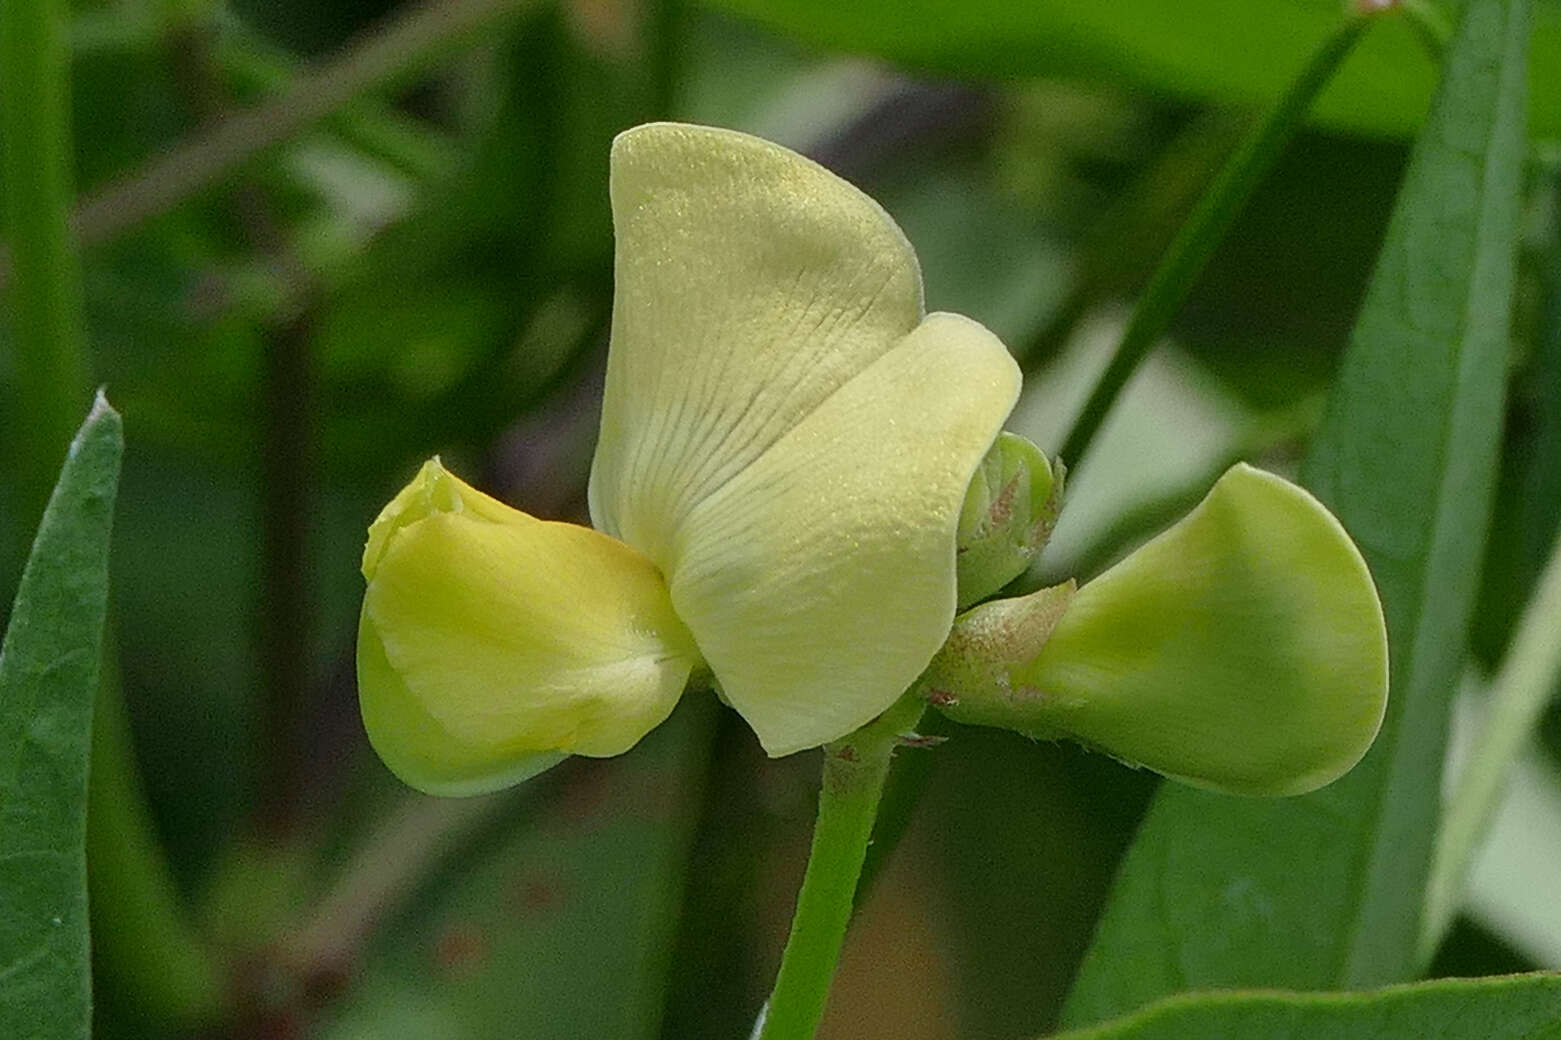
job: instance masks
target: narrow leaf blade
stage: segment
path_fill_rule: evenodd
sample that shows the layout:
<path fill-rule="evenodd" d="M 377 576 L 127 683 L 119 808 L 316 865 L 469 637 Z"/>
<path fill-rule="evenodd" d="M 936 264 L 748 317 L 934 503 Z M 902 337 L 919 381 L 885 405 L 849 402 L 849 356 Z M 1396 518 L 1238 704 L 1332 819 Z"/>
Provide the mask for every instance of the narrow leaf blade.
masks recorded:
<path fill-rule="evenodd" d="M 1218 986 L 1359 987 L 1410 978 L 1437 812 L 1450 697 L 1461 661 L 1492 496 L 1504 379 L 1522 160 L 1527 0 L 1468 0 L 1426 128 L 1419 137 L 1372 284 L 1302 480 L 1335 512 L 1360 544 L 1379 586 L 1388 623 L 1392 680 L 1387 720 L 1376 745 L 1354 772 L 1319 793 L 1283 801 L 1241 801 L 1169 785 L 1157 796 L 1123 869 L 1064 1016 L 1070 1024 L 1098 1021 L 1177 990 Z"/>
<path fill-rule="evenodd" d="M 109 539 L 122 450 L 121 419 L 100 396 L 74 441 L 46 512 L 25 570 L 0 654 L 0 1036 L 53 1040 L 81 1040 L 89 1035 L 91 1007 L 84 843 L 89 736 L 106 606 Z"/>
<path fill-rule="evenodd" d="M 1561 975 L 1539 974 L 1470 980 L 1444 980 L 1357 994 L 1236 993 L 1200 994 L 1169 998 L 1129 1017 L 1096 1028 L 1064 1034 L 1055 1040 L 1204 1040 L 1211 1037 L 1240 1037 L 1244 1040 L 1444 1040 L 1553 1040 L 1561 1035 Z"/>

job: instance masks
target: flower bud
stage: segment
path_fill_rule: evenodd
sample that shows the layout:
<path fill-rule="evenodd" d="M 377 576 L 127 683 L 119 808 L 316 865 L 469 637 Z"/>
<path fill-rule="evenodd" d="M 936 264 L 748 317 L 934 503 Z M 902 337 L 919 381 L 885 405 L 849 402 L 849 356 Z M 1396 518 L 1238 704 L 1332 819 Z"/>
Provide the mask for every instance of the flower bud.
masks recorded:
<path fill-rule="evenodd" d="M 1195 785 L 1242 795 L 1301 794 L 1329 782 L 1353 766 L 1371 744 L 1384 715 L 1387 691 L 1386 633 L 1379 600 L 1363 559 L 1336 519 L 1306 491 L 1280 478 L 1240 464 L 1228 471 L 1187 517 L 1075 592 L 1069 584 L 983 605 L 962 616 L 923 678 L 922 695 L 956 721 L 1005 727 L 1045 740 L 1064 736 Z"/>
<path fill-rule="evenodd" d="M 1063 470 L 1059 462 L 1055 475 L 1044 454 L 1026 438 L 1005 431 L 999 435 L 973 477 L 963 505 L 957 536 L 959 606 L 963 608 L 989 597 L 1025 571 L 1044 546 L 1055 523 L 1061 498 Z"/>

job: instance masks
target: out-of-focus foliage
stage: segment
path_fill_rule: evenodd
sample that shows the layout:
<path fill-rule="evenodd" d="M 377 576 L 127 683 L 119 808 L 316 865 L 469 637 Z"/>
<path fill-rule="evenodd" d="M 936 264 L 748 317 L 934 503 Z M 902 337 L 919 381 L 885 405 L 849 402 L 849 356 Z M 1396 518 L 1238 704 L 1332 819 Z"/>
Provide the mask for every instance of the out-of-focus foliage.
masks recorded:
<path fill-rule="evenodd" d="M 713 727 L 711 704 L 687 704 L 642 744 L 642 754 L 611 760 L 574 759 L 517 797 L 499 796 L 486 814 L 492 822 L 523 813 L 529 821 L 524 828 L 486 826 L 461 861 L 444 863 L 448 881 L 419 893 L 403 919 L 374 938 L 366 970 L 322 1034 L 334 1040 L 396 1035 L 416 1040 L 504 1035 L 522 1021 L 538 1040 L 607 1036 L 629 1039 L 657 1037 L 678 914 L 683 899 L 694 807 L 698 805 Z M 432 817 L 451 803 L 433 803 L 422 808 Z"/>
<path fill-rule="evenodd" d="M 160 155 L 198 162 L 182 145 L 224 116 L 249 107 L 284 113 L 299 77 L 346 64 L 419 8 L 379 0 L 81 1 L 72 20 L 76 176 L 82 197 L 91 375 L 124 411 L 127 448 L 111 562 L 118 666 L 146 804 L 190 929 L 233 986 L 213 995 L 232 1031 L 329 1037 L 662 1036 L 688 1040 L 746 1035 L 772 978 L 801 871 L 818 786 L 811 755 L 770 762 L 714 697 L 693 695 L 643 750 L 613 763 L 571 763 L 507 800 L 431 804 L 408 795 L 366 750 L 350 668 L 364 527 L 420 461 L 437 451 L 485 490 L 545 518 L 581 519 L 612 294 L 607 148 L 617 130 L 663 116 L 733 126 L 805 151 L 870 192 L 908 232 L 923 266 L 930 308 L 967 313 L 1000 334 L 1028 372 L 1013 428 L 1054 451 L 1152 267 L 1259 105 L 1277 95 L 1341 12 L 1336 0 L 901 3 L 441 0 L 446 10 L 481 11 L 481 25 L 411 73 L 388 69 L 349 103 L 156 216 L 105 239 L 91 202 Z M 1291 472 L 1318 429 L 1439 70 L 1422 39 L 1392 14 L 1379 20 L 1224 241 L 1164 344 L 1139 371 L 1087 457 L 1069 462 L 1067 508 L 1027 587 L 1095 574 L 1194 504 L 1238 458 Z M 1036 1035 L 1053 1026 L 1156 780 L 1079 749 L 942 723 L 946 744 L 903 752 L 896 769 L 927 774 L 904 835 L 865 896 L 824 1034 L 866 1040 L 983 1040 Z M 1561 290 L 1554 137 L 1561 135 L 1561 6 L 1535 0 L 1529 144 L 1490 156 L 1509 179 L 1528 169 L 1498 493 L 1473 625 L 1481 668 L 1497 662 L 1555 533 Z M 1543 873 L 1561 857 L 1561 830 L 1523 823 L 1556 811 L 1548 784 L 1561 734 L 1552 722 L 1475 872 L 1470 907 L 1429 970 L 1441 975 L 1560 966 Z M 1448 420 L 1450 370 L 1404 350 L 1369 376 L 1326 424 L 1335 456 L 1391 435 L 1390 499 L 1359 483 L 1329 499 L 1369 552 L 1441 514 L 1401 506 L 1446 445 L 1488 453 L 1496 404 L 1458 434 L 1413 436 L 1410 423 Z M 1240 955 L 1263 985 L 1300 981 L 1275 966 L 1310 965 L 1301 946 L 1213 947 L 1230 935 L 1258 940 L 1265 909 L 1235 867 L 1260 861 L 1322 886 L 1342 857 L 1279 822 L 1186 863 L 1225 928 L 1180 977 L 1153 976 L 1131 1003 L 1206 977 L 1199 966 Z M 160 934 L 100 918 L 96 1023 L 99 1036 L 177 1036 L 122 959 Z M 1435 220 L 1415 232 L 1416 282 L 1451 309 L 1477 256 L 1460 220 Z M 1459 605 L 1479 573 L 1477 539 L 1425 603 L 1448 622 L 1397 654 L 1442 652 L 1436 699 L 1465 662 Z M 0 471 L 0 602 L 10 603 L 31 536 L 10 470 Z M 1239 1013 L 1296 1017 L 1411 1012 L 1391 995 L 1350 1005 L 1242 1004 Z M 1404 783 L 1421 832 L 1434 802 L 1439 732 L 1429 732 Z M 0 321 L 0 446 L 10 445 L 29 408 L 14 399 L 14 342 Z M 1159 1024 L 1205 1034 L 1233 1005 L 1160 1012 Z M 1107 926 L 1164 960 L 1158 917 L 1120 922 Z M 1464 372 L 1488 395 L 1504 344 L 1486 342 Z M 1478 76 L 1459 124 L 1473 137 L 1489 118 Z M 1219 822 L 1214 808 L 1173 820 L 1180 842 Z M 1473 205 L 1486 189 L 1447 178 L 1434 194 Z M 1374 829 L 1351 849 L 1398 853 L 1389 831 Z M 1446 507 L 1475 519 L 1484 477 Z M 1403 967 L 1359 945 L 1363 977 Z M 1497 1005 L 1518 993 L 1491 982 L 1469 999 Z M 1424 997 L 1424 1009 L 1477 992 L 1452 986 Z M 1379 904 L 1408 913 L 1410 890 Z"/>
<path fill-rule="evenodd" d="M 1203 0 L 1191 6 L 1178 0 L 1121 0 L 1104 4 L 1081 0 L 1047 0 L 1017 5 L 1004 0 L 891 0 L 847 5 L 816 0 L 711 0 L 714 4 L 816 44 L 876 55 L 938 73 L 990 77 L 1078 75 L 1109 78 L 1145 89 L 1201 99 L 1251 104 L 1276 97 L 1341 15 L 1344 5 L 1336 0 Z M 1382 27 L 1350 62 L 1315 105 L 1315 119 L 1338 129 L 1393 135 L 1411 135 L 1419 125 L 1437 73 L 1413 26 L 1403 21 Z M 1545 138 L 1561 134 L 1561 3 L 1537 0 L 1532 63 L 1534 74 L 1533 133 Z"/>

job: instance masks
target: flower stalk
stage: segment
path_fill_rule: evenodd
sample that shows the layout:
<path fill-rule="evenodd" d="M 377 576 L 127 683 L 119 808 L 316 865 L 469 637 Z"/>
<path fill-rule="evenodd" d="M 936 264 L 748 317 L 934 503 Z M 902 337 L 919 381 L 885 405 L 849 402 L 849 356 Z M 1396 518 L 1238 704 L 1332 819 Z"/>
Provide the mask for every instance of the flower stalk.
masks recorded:
<path fill-rule="evenodd" d="M 914 693 L 905 696 L 875 721 L 826 747 L 818 814 L 809 859 L 775 986 L 756 1035 L 757 1040 L 810 1040 L 822 1018 L 850 918 L 866 852 L 895 749 L 919 721 L 926 704 Z"/>

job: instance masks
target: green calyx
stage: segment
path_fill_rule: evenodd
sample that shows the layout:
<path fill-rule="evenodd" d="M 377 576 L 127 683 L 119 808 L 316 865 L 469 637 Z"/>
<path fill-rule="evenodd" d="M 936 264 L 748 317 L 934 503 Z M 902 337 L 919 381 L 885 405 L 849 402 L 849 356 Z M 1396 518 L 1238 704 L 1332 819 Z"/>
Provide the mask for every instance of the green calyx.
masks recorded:
<path fill-rule="evenodd" d="M 1039 691 L 1014 686 L 1014 676 L 1040 654 L 1078 589 L 1072 580 L 1061 585 L 1048 587 L 1022 597 L 999 599 L 980 605 L 958 617 L 949 638 L 921 678 L 917 690 L 924 699 L 958 722 L 1014 729 L 1038 738 L 1059 739 L 1070 735 L 1064 730 L 1048 728 L 1040 706 L 1029 702 L 1039 697 Z"/>

